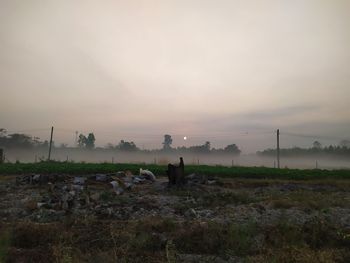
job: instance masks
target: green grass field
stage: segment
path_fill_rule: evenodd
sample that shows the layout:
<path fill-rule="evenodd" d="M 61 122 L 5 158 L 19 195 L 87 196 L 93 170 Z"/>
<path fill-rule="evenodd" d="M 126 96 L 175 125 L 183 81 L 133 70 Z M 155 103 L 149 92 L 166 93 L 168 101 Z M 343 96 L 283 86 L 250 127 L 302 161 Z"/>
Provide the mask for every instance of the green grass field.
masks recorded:
<path fill-rule="evenodd" d="M 230 167 L 220 166 L 198 165 L 186 165 L 185 170 L 186 174 L 196 173 L 226 177 L 260 179 L 279 179 L 302 180 L 325 179 L 350 179 L 350 170 L 339 170 L 301 169 L 278 169 L 262 167 Z M 6 163 L 0 165 L 0 175 L 9 175 L 35 173 L 52 174 L 56 173 L 65 174 L 83 174 L 106 173 L 129 170 L 135 174 L 138 173 L 139 168 L 148 169 L 152 171 L 155 175 L 160 176 L 164 175 L 167 168 L 166 165 L 142 164 L 123 164 L 101 163 L 82 163 L 60 162 L 40 162 L 38 163 Z"/>

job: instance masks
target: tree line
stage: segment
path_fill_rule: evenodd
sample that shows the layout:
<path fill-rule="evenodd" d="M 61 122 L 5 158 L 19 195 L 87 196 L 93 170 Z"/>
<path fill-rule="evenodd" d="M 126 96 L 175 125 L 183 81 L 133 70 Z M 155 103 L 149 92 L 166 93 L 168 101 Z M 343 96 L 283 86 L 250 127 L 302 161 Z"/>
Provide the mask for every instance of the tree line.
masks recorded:
<path fill-rule="evenodd" d="M 184 153 L 188 152 L 197 153 L 221 153 L 226 154 L 239 155 L 241 151 L 236 144 L 230 144 L 223 148 L 218 149 L 211 147 L 211 143 L 208 141 L 201 145 L 197 145 L 186 147 L 172 147 L 172 143 L 173 141 L 171 135 L 167 134 L 164 137 L 162 144 L 162 148 L 153 150 L 145 149 L 141 149 L 132 141 L 121 140 L 118 144 L 114 145 L 109 143 L 103 148 L 99 147 L 98 149 L 104 149 L 131 152 L 167 152 L 172 153 L 179 152 Z M 40 138 L 24 134 L 19 133 L 7 134 L 6 129 L 0 129 L 0 148 L 11 149 L 22 149 L 43 148 L 45 149 L 49 147 L 49 142 L 46 140 L 41 142 Z M 86 135 L 80 134 L 78 138 L 76 147 L 68 147 L 65 143 L 58 146 L 53 142 L 53 148 L 77 148 L 89 150 L 96 149 L 95 143 L 96 139 L 95 134 L 91 132 Z"/>
<path fill-rule="evenodd" d="M 280 149 L 280 156 L 290 157 L 305 156 L 324 155 L 343 156 L 350 157 L 350 140 L 343 140 L 337 145 L 332 145 L 324 146 L 318 141 L 314 141 L 310 147 L 306 148 L 296 147 L 288 148 L 284 148 Z M 278 150 L 274 149 L 267 149 L 262 151 L 258 151 L 257 154 L 263 156 L 276 156 Z"/>

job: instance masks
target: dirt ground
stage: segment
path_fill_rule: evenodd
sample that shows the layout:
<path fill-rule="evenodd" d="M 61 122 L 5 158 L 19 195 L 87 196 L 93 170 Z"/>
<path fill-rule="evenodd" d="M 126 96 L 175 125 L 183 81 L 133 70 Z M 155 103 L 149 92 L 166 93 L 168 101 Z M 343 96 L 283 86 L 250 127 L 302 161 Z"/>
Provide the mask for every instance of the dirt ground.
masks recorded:
<path fill-rule="evenodd" d="M 25 176 L 3 176 L 0 180 L 0 262 L 350 262 L 350 181 L 309 180 L 307 181 L 213 178 L 203 180 L 202 176 L 193 177 L 186 186 L 168 188 L 166 177 L 158 178 L 154 183 L 147 180 L 127 187 L 122 185 L 122 193 L 114 190 L 109 181 L 95 181 L 93 176 L 85 176 L 86 181 L 77 186 L 74 175 L 57 175 L 53 180 L 37 183 L 18 180 Z"/>

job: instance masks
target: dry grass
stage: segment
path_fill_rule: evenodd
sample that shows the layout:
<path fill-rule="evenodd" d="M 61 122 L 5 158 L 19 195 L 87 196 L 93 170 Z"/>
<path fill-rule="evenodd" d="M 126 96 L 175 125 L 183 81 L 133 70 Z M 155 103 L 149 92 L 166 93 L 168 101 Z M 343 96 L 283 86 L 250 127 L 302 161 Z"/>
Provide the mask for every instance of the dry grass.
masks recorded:
<path fill-rule="evenodd" d="M 316 220 L 302 226 L 290 225 L 283 220 L 273 227 L 262 229 L 254 222 L 239 225 L 231 223 L 227 224 L 194 221 L 176 222 L 170 219 L 162 219 L 152 217 L 139 221 L 96 221 L 92 220 L 80 221 L 68 221 L 64 223 L 46 224 L 40 224 L 28 222 L 17 223 L 1 227 L 2 233 L 0 240 L 2 262 L 167 262 L 168 258 L 173 260 L 177 253 L 215 255 L 222 257 L 237 256 L 248 259 L 252 262 L 345 262 L 350 257 L 350 253 L 346 249 L 350 244 L 349 234 L 322 220 Z M 263 237 L 259 245 L 257 236 Z"/>

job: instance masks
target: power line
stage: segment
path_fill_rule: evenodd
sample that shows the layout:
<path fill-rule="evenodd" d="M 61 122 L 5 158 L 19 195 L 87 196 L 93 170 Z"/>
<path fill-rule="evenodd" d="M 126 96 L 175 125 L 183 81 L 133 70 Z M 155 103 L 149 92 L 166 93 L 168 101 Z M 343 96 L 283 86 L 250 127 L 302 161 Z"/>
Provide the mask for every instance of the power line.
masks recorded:
<path fill-rule="evenodd" d="M 35 129 L 22 130 L 12 131 L 5 131 L 8 133 L 24 133 L 29 132 L 44 131 L 50 131 L 50 128 L 39 128 Z"/>
<path fill-rule="evenodd" d="M 296 137 L 309 138 L 318 139 L 335 140 L 341 140 L 345 138 L 342 138 L 330 136 L 315 135 L 305 134 L 292 133 L 286 132 L 282 132 L 281 135 L 284 135 Z"/>

